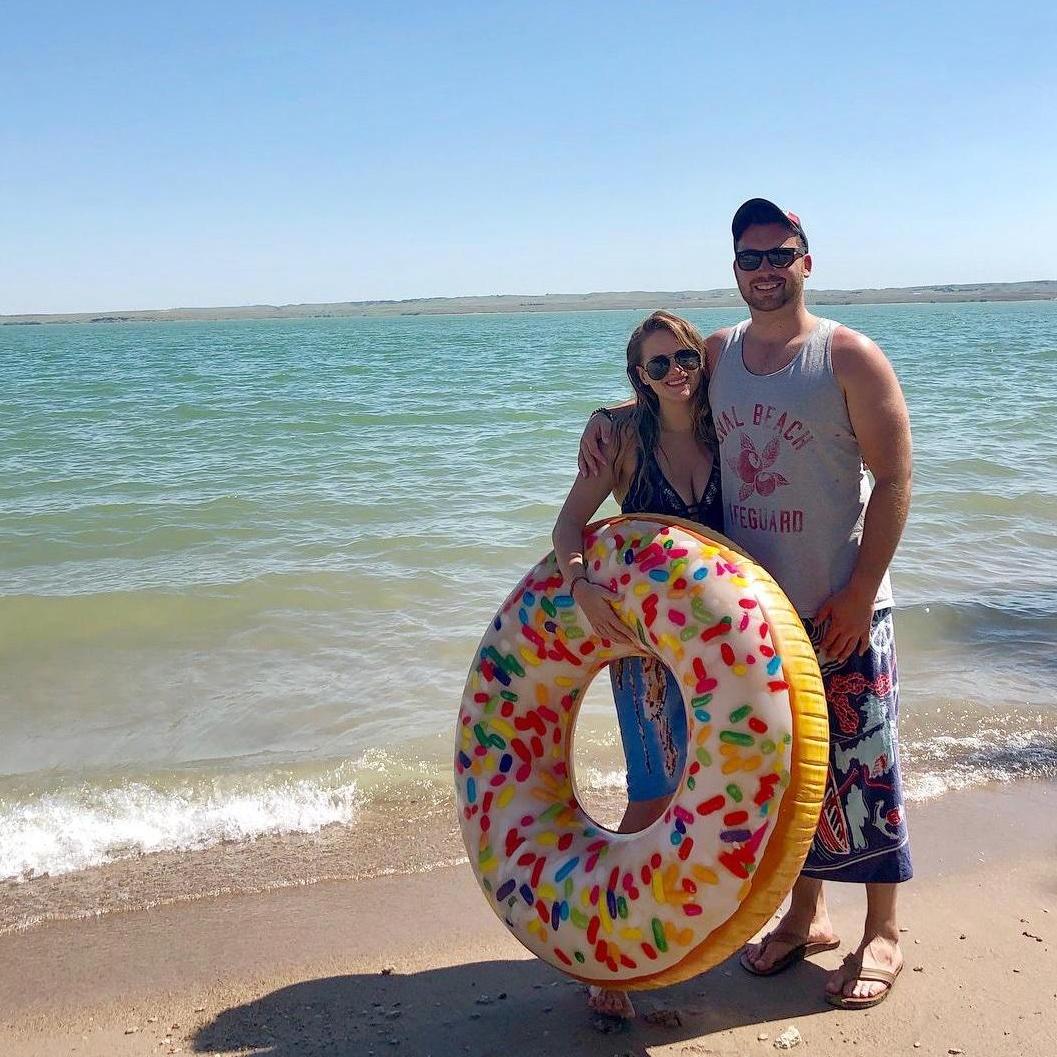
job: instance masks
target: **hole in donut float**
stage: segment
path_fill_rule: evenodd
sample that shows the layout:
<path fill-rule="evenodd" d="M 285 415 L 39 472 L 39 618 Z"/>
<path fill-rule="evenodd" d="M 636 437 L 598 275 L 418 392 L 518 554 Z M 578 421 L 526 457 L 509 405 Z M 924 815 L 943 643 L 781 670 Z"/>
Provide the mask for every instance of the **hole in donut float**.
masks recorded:
<path fill-rule="evenodd" d="M 687 753 L 687 722 L 684 702 L 674 675 L 655 657 L 643 654 L 622 658 L 605 667 L 587 693 L 574 728 L 571 765 L 578 804 L 596 825 L 615 832 L 637 833 L 651 826 L 666 810 L 678 788 Z"/>

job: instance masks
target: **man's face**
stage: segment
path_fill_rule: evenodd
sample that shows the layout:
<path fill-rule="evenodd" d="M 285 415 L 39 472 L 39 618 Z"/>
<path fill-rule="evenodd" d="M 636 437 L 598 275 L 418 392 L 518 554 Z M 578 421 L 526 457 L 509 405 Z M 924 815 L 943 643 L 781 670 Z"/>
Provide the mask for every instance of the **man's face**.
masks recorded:
<path fill-rule="evenodd" d="M 759 268 L 753 271 L 744 271 L 735 261 L 734 272 L 740 293 L 750 308 L 759 311 L 774 311 L 792 302 L 799 302 L 803 296 L 804 281 L 811 271 L 811 257 L 806 255 L 797 259 L 787 268 L 774 267 L 765 256 Z M 756 224 L 747 229 L 737 243 L 736 250 L 768 250 L 780 247 L 802 249 L 800 239 L 783 224 Z"/>

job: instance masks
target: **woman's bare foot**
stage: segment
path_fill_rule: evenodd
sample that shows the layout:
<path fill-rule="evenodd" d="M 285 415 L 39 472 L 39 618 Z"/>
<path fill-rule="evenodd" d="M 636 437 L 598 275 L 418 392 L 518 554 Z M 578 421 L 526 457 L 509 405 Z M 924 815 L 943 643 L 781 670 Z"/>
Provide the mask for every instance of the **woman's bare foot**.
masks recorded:
<path fill-rule="evenodd" d="M 623 1019 L 632 1019 L 635 1015 L 635 1009 L 626 991 L 592 986 L 589 989 L 588 1007 L 594 1012 L 611 1017 Z"/>

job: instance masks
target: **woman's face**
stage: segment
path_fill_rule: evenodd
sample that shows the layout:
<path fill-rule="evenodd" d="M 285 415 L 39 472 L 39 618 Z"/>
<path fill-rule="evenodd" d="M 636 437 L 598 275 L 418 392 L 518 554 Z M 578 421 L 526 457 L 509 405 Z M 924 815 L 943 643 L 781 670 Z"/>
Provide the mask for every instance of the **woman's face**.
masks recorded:
<path fill-rule="evenodd" d="M 699 365 L 695 370 L 691 362 L 679 363 L 675 357 L 679 353 L 679 360 L 692 361 L 696 356 L 696 361 L 700 366 L 700 358 L 693 349 L 687 347 L 671 332 L 665 329 L 659 329 L 648 334 L 642 343 L 640 364 L 636 369 L 643 384 L 653 391 L 659 400 L 686 404 L 700 383 L 702 372 Z M 653 360 L 653 373 L 657 374 L 664 365 L 667 359 L 667 373 L 655 380 L 647 369 Z"/>

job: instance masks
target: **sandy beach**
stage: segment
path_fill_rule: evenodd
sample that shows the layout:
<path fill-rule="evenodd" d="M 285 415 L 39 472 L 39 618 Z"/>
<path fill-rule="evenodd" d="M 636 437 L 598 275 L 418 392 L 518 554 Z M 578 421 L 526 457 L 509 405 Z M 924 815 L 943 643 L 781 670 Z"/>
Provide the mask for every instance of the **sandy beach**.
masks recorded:
<path fill-rule="evenodd" d="M 81 921 L 54 922 L 0 938 L 0 1052 L 7 1057 L 173 1053 L 300 1055 L 594 1055 L 745 1054 L 773 1052 L 778 1034 L 795 1025 L 803 1052 L 826 1056 L 845 1053 L 1050 1055 L 1057 1046 L 1057 785 L 1024 783 L 954 794 L 917 808 L 912 819 L 918 877 L 906 889 L 902 905 L 906 967 L 890 1001 L 875 1010 L 856 1014 L 832 1009 L 821 999 L 825 970 L 838 964 L 842 952 L 826 955 L 770 980 L 751 979 L 731 961 L 684 985 L 638 995 L 639 1020 L 622 1026 L 591 1017 L 585 1009 L 583 989 L 527 955 L 490 912 L 465 864 L 416 875 L 395 875 L 201 900 Z M 835 923 L 848 944 L 855 941 L 862 892 L 830 887 Z"/>

